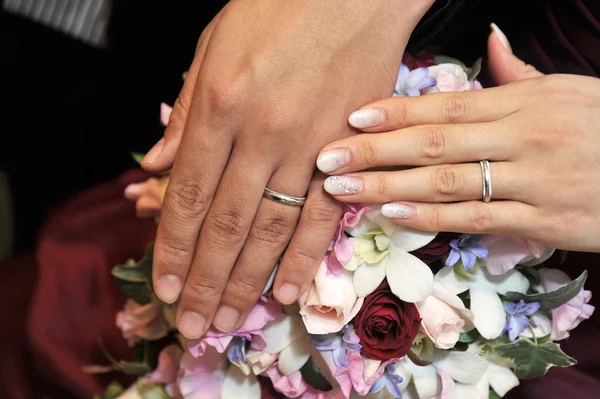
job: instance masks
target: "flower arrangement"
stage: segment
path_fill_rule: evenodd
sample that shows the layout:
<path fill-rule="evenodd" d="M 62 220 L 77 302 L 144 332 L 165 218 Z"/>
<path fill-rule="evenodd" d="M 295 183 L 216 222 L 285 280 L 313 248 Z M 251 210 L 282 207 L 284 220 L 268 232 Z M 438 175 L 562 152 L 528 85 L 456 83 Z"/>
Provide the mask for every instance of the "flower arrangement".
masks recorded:
<path fill-rule="evenodd" d="M 583 289 L 587 273 L 572 281 L 564 272 L 541 265 L 555 251 L 528 240 L 505 237 L 421 232 L 399 226 L 382 216 L 380 206 L 363 205 L 346 207 L 337 232 L 311 286 L 294 306 L 283 307 L 275 301 L 268 286 L 240 330 L 228 333 L 211 330 L 199 340 L 187 340 L 177 333 L 174 317 L 177 306 L 161 303 L 151 290 L 152 245 L 143 259 L 116 266 L 112 272 L 129 299 L 122 312 L 117 315 L 117 323 L 129 345 L 138 348 L 135 361 L 112 361 L 111 369 L 142 376 L 135 385 L 124 391 L 114 384 L 104 397 L 122 397 L 206 399 L 299 397 L 309 399 L 388 398 L 499 398 L 518 385 L 520 380 L 543 376 L 550 367 L 568 367 L 576 363 L 555 343 L 569 336 L 569 332 L 593 314 L 594 307 L 588 304 L 592 293 Z M 394 95 L 414 96 L 442 91 L 464 91 L 482 88 L 476 79 L 482 62 L 469 67 L 449 57 L 406 58 L 400 71 Z M 136 202 L 139 216 L 159 217 L 167 176 L 127 187 L 126 196 Z M 170 108 L 163 104 L 161 120 L 167 124 Z"/>

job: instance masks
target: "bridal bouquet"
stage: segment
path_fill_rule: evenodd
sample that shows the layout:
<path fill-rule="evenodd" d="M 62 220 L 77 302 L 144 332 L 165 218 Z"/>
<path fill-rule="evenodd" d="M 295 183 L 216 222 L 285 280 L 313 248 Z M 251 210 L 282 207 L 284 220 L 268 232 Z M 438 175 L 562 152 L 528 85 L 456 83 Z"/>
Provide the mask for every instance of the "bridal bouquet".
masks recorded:
<path fill-rule="evenodd" d="M 311 286 L 294 306 L 283 307 L 272 297 L 269 285 L 241 328 L 228 334 L 211 329 L 201 340 L 187 340 L 177 333 L 174 317 L 177 306 L 161 303 L 151 290 L 152 246 L 143 259 L 114 267 L 113 274 L 129 299 L 116 319 L 125 339 L 137 349 L 135 361 L 113 361 L 112 369 L 143 376 L 125 392 L 113 384 L 105 397 L 212 399 L 267 398 L 345 399 L 352 398 L 501 398 L 522 380 L 544 376 L 550 367 L 569 367 L 577 362 L 559 349 L 559 343 L 582 321 L 590 317 L 595 309 L 588 303 L 592 294 L 584 289 L 586 272 L 573 281 L 561 270 L 544 268 L 542 264 L 554 251 L 529 240 L 495 236 L 421 232 L 401 227 L 382 216 L 379 205 L 347 206 L 337 232 Z M 462 91 L 482 88 L 475 79 L 480 69 L 480 61 L 470 68 L 450 57 L 404 59 L 394 95 L 420 95 L 443 91 Z M 130 191 L 141 215 L 158 217 L 168 177 L 153 178 Z M 163 105 L 162 123 L 168 122 L 169 107 Z"/>

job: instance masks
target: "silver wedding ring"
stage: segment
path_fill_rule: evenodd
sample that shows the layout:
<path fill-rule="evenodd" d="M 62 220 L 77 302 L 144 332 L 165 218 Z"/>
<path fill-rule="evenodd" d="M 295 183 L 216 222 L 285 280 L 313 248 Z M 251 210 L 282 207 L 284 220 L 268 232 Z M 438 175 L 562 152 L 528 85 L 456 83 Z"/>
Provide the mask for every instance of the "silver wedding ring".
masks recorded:
<path fill-rule="evenodd" d="M 483 184 L 482 197 L 482 202 L 488 203 L 491 201 L 492 195 L 491 174 L 490 163 L 488 160 L 481 160 L 480 163 L 482 171 Z"/>
<path fill-rule="evenodd" d="M 301 207 L 305 204 L 307 197 L 298 197 L 284 194 L 271 189 L 268 187 L 266 187 L 262 196 L 273 201 L 286 205 Z"/>

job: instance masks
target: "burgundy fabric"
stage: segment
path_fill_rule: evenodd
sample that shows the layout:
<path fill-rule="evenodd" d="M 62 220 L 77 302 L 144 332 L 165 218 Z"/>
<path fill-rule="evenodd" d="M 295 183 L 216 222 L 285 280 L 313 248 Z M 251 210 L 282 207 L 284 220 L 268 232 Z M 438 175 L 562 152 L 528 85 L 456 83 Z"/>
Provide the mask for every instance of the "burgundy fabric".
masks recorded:
<path fill-rule="evenodd" d="M 99 338 L 116 358 L 130 358 L 130 352 L 114 323 L 116 312 L 124 306 L 125 299 L 109 273 L 115 264 L 125 262 L 129 257 L 140 258 L 156 232 L 152 220 L 141 220 L 136 217 L 134 205 L 122 197 L 123 190 L 129 182 L 143 181 L 149 175 L 140 171 L 132 171 L 117 180 L 92 189 L 76 197 L 55 211 L 42 230 L 36 255 L 13 260 L 2 266 L 3 277 L 1 285 L 3 294 L 10 295 L 11 300 L 2 302 L 0 332 L 11 339 L 2 341 L 3 354 L 0 369 L 0 386 L 8 391 L 1 398 L 91 398 L 93 394 L 102 392 L 107 382 L 120 376 L 116 373 L 102 376 L 86 375 L 81 370 L 83 366 L 91 364 L 108 364 L 98 345 Z M 28 317 L 25 321 L 27 303 L 29 307 Z"/>

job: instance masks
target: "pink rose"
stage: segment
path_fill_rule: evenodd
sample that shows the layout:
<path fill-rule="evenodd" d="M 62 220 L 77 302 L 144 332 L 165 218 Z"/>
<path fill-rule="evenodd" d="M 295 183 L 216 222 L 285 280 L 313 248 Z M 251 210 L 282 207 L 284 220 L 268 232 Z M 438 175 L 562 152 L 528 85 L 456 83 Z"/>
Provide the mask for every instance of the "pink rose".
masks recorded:
<path fill-rule="evenodd" d="M 590 291 L 582 289 L 576 297 L 552 311 L 552 328 L 551 339 L 554 341 L 562 340 L 569 337 L 569 331 L 577 327 L 581 322 L 590 318 L 596 308 L 588 303 L 593 295 Z M 538 271 L 543 292 L 552 292 L 572 281 L 563 271 L 556 269 L 547 269 L 543 268 Z"/>
<path fill-rule="evenodd" d="M 424 95 L 438 92 L 459 92 L 471 90 L 471 83 L 468 79 L 467 75 L 461 66 L 454 64 L 449 63 L 445 64 L 441 64 L 429 67 L 429 76 L 434 77 L 437 83 L 436 86 L 423 90 Z"/>
<path fill-rule="evenodd" d="M 365 298 L 358 298 L 354 289 L 352 273 L 345 270 L 338 276 L 328 273 L 326 263 L 322 262 L 316 275 L 308 290 L 299 299 L 300 312 L 307 330 L 311 334 L 325 334 L 338 332 L 359 312 Z"/>
<path fill-rule="evenodd" d="M 428 296 L 424 301 L 415 304 L 422 318 L 421 327 L 424 333 L 434 342 L 435 346 L 441 349 L 449 349 L 454 347 L 458 341 L 461 332 L 467 325 L 467 330 L 473 329 L 473 315 L 471 311 L 465 307 L 461 299 L 443 286 L 441 283 L 435 282 L 432 295 Z"/>
<path fill-rule="evenodd" d="M 140 305 L 131 300 L 128 300 L 123 311 L 118 312 L 116 318 L 116 326 L 121 329 L 123 338 L 127 340 L 130 347 L 134 346 L 140 339 L 149 340 L 157 340 L 167 335 L 168 331 L 168 326 L 161 313 L 161 305 L 158 303 L 151 303 L 144 305 Z"/>
<path fill-rule="evenodd" d="M 281 311 L 281 305 L 271 296 L 263 296 L 257 305 L 255 305 L 242 326 L 237 330 L 232 332 L 226 333 L 211 329 L 201 339 L 189 341 L 187 345 L 190 352 L 194 357 L 199 357 L 203 355 L 208 345 L 214 347 L 219 353 L 223 353 L 231 342 L 234 337 L 243 337 L 251 342 L 251 349 L 258 350 L 264 349 L 266 345 L 263 333 L 264 327 L 270 322 L 274 320 Z"/>
<path fill-rule="evenodd" d="M 151 373 L 145 376 L 143 380 L 145 384 L 165 384 L 165 389 L 172 399 L 178 399 L 182 397 L 178 387 L 176 383 L 179 371 L 179 366 L 183 351 L 178 345 L 169 345 L 161 351 L 159 355 L 157 368 Z"/>

